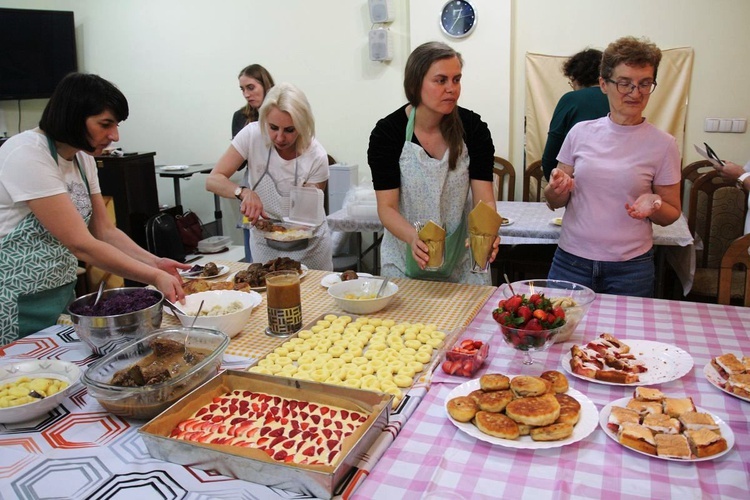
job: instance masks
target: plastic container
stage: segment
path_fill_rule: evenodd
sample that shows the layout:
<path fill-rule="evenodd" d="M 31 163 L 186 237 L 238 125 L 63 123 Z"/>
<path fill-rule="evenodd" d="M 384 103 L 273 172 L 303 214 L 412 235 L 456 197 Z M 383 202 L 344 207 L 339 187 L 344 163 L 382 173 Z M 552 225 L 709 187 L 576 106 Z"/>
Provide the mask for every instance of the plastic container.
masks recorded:
<path fill-rule="evenodd" d="M 226 248 L 231 242 L 231 237 L 227 236 L 213 236 L 202 240 L 198 242 L 198 251 L 202 253 L 215 253 L 220 251 Z"/>
<path fill-rule="evenodd" d="M 488 355 L 489 347 L 489 343 L 482 343 L 481 347 L 477 349 L 466 349 L 461 346 L 461 340 L 451 350 L 446 352 L 446 361 L 455 365 L 455 371 L 451 365 L 449 374 L 471 378 L 476 373 L 483 364 Z"/>
<path fill-rule="evenodd" d="M 324 209 L 324 196 L 322 190 L 312 187 L 293 187 L 290 192 L 290 207 L 288 221 L 290 222 L 312 226 L 318 226 L 325 220 L 326 216 Z"/>

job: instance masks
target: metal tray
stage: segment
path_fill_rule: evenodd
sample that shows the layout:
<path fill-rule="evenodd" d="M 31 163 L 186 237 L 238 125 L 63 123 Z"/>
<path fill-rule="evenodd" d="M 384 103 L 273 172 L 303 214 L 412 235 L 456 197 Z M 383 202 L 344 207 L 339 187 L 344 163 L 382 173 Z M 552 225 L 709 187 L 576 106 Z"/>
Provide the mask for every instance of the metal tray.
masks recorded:
<path fill-rule="evenodd" d="M 340 387 L 294 379 L 237 371 L 227 371 L 218 375 L 146 424 L 138 431 L 152 457 L 170 462 L 206 470 L 214 470 L 225 475 L 261 484 L 316 497 L 329 498 L 333 496 L 336 488 L 369 449 L 387 425 L 392 396 L 380 393 L 345 387 Z M 232 390 L 252 390 L 363 411 L 369 414 L 368 420 L 352 435 L 345 439 L 339 460 L 332 466 L 311 466 L 281 463 L 274 461 L 260 450 L 197 443 L 169 438 L 169 434 L 175 426 L 214 398 Z"/>

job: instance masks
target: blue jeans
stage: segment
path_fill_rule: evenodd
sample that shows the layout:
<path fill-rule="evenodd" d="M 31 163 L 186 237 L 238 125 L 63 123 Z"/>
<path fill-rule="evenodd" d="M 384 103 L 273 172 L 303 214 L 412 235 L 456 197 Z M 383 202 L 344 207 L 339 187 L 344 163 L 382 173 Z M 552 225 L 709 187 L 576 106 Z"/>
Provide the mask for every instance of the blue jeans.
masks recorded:
<path fill-rule="evenodd" d="M 548 278 L 574 282 L 588 287 L 598 293 L 645 297 L 653 297 L 655 278 L 654 247 L 649 251 L 628 261 L 615 262 L 590 260 L 576 256 L 558 248 L 555 253 Z"/>

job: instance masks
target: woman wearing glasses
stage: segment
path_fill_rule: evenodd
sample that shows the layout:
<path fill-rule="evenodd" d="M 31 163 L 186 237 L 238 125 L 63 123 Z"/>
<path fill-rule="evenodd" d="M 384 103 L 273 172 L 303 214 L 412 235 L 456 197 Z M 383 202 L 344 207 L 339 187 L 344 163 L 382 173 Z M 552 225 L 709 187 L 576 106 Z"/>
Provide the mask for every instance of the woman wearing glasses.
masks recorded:
<path fill-rule="evenodd" d="M 601 293 L 638 296 L 652 296 L 655 276 L 651 222 L 665 226 L 678 219 L 681 213 L 679 194 L 680 157 L 675 138 L 646 122 L 643 112 L 656 85 L 656 78 L 661 52 L 653 43 L 631 37 L 624 37 L 610 44 L 604 52 L 600 71 L 599 86 L 609 100 L 610 113 L 606 117 L 577 124 L 569 133 L 558 156 L 558 165 L 552 172 L 549 185 L 544 190 L 550 208 L 567 207 L 559 243 L 548 278 L 579 282 Z"/>

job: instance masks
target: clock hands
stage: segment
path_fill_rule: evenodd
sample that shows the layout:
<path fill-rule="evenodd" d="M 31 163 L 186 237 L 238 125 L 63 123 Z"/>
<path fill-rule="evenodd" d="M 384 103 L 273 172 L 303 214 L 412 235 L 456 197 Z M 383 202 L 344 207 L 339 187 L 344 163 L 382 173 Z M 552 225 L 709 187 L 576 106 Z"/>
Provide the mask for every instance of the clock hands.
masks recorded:
<path fill-rule="evenodd" d="M 463 13 L 463 10 L 457 10 L 459 11 L 454 11 L 454 16 L 457 12 L 459 14 L 454 20 L 454 21 L 449 30 L 449 31 L 453 32 L 453 29 L 456 25 L 459 20 L 465 17 L 468 17 L 469 15 Z"/>

